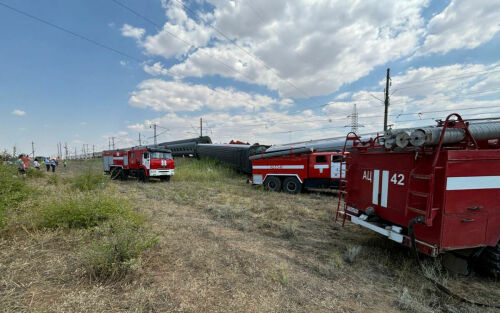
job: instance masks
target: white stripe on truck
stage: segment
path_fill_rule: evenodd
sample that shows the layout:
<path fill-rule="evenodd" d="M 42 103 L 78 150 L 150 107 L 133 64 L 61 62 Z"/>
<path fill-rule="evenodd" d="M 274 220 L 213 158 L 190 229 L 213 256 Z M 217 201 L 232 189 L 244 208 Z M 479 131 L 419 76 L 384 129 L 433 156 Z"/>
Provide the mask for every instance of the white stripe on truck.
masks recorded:
<path fill-rule="evenodd" d="M 372 202 L 373 204 L 378 205 L 379 184 L 379 170 L 374 170 L 373 175 L 373 181 L 372 198 Z"/>
<path fill-rule="evenodd" d="M 389 171 L 385 170 L 383 171 L 382 172 L 382 184 L 381 189 L 382 187 L 381 194 L 381 204 L 379 204 L 383 207 L 387 207 L 388 194 L 389 176 Z"/>
<path fill-rule="evenodd" d="M 252 169 L 304 169 L 304 165 L 254 165 L 256 166 L 252 166 Z"/>
<path fill-rule="evenodd" d="M 486 189 L 496 189 L 500 188 L 500 176 L 471 176 L 469 177 L 447 177 L 447 181 L 446 190 L 463 190 Z"/>

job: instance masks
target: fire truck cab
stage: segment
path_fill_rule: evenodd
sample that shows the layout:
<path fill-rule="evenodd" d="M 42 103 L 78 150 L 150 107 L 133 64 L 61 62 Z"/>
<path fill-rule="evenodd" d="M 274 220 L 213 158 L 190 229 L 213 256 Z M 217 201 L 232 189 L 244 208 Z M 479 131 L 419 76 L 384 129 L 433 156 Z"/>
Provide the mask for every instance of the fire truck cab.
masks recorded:
<path fill-rule="evenodd" d="M 139 178 L 142 181 L 146 181 L 151 177 L 159 178 L 167 182 L 174 175 L 175 167 L 175 163 L 170 150 L 153 147 L 146 147 L 142 146 L 128 149 L 112 150 L 103 152 L 103 168 L 105 172 L 110 174 L 112 179 L 125 179 L 130 176 Z"/>
<path fill-rule="evenodd" d="M 274 191 L 282 191 L 293 194 L 299 193 L 304 188 L 338 188 L 341 176 L 345 178 L 345 167 L 341 168 L 342 152 L 313 152 L 311 153 L 302 153 L 285 155 L 277 157 L 257 159 L 252 160 L 252 177 L 251 182 L 256 185 L 263 185 L 266 189 Z"/>

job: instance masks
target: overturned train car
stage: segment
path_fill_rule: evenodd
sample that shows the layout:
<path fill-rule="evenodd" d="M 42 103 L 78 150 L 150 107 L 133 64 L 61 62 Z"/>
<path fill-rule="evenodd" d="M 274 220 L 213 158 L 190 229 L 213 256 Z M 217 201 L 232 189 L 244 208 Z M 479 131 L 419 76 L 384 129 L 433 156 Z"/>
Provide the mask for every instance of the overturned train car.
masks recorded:
<path fill-rule="evenodd" d="M 196 155 L 199 159 L 205 157 L 216 159 L 236 169 L 248 174 L 252 174 L 252 168 L 250 158 L 250 156 L 264 152 L 268 146 L 256 144 L 252 145 L 232 144 L 201 144 L 197 144 Z"/>

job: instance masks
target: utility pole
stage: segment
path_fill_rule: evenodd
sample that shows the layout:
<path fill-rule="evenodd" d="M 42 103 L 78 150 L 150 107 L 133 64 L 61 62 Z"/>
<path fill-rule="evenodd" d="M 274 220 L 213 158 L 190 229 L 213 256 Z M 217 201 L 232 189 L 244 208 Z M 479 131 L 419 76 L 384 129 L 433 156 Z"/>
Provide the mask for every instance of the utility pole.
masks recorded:
<path fill-rule="evenodd" d="M 17 151 L 15 144 L 13 147 L 13 155 L 11 156 L 16 157 L 16 149 Z"/>
<path fill-rule="evenodd" d="M 152 126 L 153 126 L 154 134 L 153 136 L 154 140 L 154 145 L 157 145 L 157 125 L 155 122 Z M 149 127 L 151 128 L 151 126 Z"/>
<path fill-rule="evenodd" d="M 384 116 L 384 131 L 386 131 L 387 130 L 388 118 L 389 98 L 389 94 L 390 78 L 390 68 L 387 68 L 386 81 L 385 96 L 384 107 L 385 105 Z"/>
<path fill-rule="evenodd" d="M 95 158 L 95 146 L 93 143 L 92 148 L 92 158 Z"/>
<path fill-rule="evenodd" d="M 112 138 L 108 137 L 108 150 L 111 150 L 111 139 Z"/>
<path fill-rule="evenodd" d="M 139 132 L 139 146 L 143 145 L 142 144 L 141 139 L 141 135 Z"/>
<path fill-rule="evenodd" d="M 114 151 L 115 148 L 115 142 L 114 141 L 115 137 L 111 137 L 112 143 L 112 147 Z"/>
<path fill-rule="evenodd" d="M 76 145 L 74 149 L 75 151 L 74 150 L 75 155 L 75 159 L 77 159 L 77 150 Z"/>
<path fill-rule="evenodd" d="M 32 157 L 34 160 L 35 156 L 34 143 L 34 142 L 33 141 L 31 142 L 32 146 Z"/>
<path fill-rule="evenodd" d="M 200 137 L 204 136 L 203 135 L 203 124 L 201 116 L 200 118 Z"/>

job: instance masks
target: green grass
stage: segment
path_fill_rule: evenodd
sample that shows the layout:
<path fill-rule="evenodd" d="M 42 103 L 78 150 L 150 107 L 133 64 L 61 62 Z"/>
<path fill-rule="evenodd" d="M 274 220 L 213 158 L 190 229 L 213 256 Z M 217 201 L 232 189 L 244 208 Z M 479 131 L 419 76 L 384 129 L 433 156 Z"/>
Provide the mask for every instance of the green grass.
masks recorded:
<path fill-rule="evenodd" d="M 98 193 L 88 193 L 83 195 L 76 195 L 47 203 L 42 208 L 34 222 L 37 228 L 46 228 L 50 229 L 61 228 L 91 228 L 111 219 L 121 217 L 137 225 L 142 224 L 143 220 L 142 216 L 132 211 L 128 202 L 122 199 L 117 199 Z"/>
<path fill-rule="evenodd" d="M 41 170 L 37 170 L 33 168 L 28 168 L 28 170 L 26 172 L 26 176 L 30 178 L 41 178 L 45 177 L 45 172 Z"/>
<path fill-rule="evenodd" d="M 23 178 L 18 176 L 16 167 L 7 165 L 0 164 L 0 227 L 5 223 L 6 210 L 10 207 L 15 206 L 29 195 L 30 191 Z"/>
<path fill-rule="evenodd" d="M 54 173 L 50 175 L 47 181 L 48 184 L 57 185 L 59 184 L 60 180 L 58 175 Z"/>
<path fill-rule="evenodd" d="M 241 178 L 242 176 L 237 171 L 215 159 L 205 158 L 199 159 L 175 158 L 176 166 L 175 175 L 173 179 L 176 181 L 194 181 L 211 182 L 222 181 L 233 178 Z"/>
<path fill-rule="evenodd" d="M 72 186 L 74 188 L 81 191 L 91 191 L 97 189 L 99 185 L 104 186 L 107 182 L 107 181 L 101 172 L 93 171 L 89 169 L 83 173 L 76 176 L 73 181 Z"/>
<path fill-rule="evenodd" d="M 110 223 L 104 224 L 99 231 L 100 238 L 93 241 L 82 253 L 82 264 L 86 273 L 91 279 L 98 280 L 115 280 L 123 278 L 134 269 L 141 266 L 141 257 L 144 251 L 153 246 L 157 243 L 157 236 L 148 231 L 143 227 L 122 219 L 115 219 Z"/>

